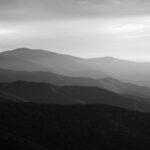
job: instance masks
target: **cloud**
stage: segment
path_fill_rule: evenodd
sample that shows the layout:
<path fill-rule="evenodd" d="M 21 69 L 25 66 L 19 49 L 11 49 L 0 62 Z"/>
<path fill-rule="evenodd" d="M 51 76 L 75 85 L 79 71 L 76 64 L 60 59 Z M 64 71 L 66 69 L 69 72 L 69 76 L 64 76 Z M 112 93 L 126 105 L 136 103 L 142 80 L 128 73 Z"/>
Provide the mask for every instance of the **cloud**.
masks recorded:
<path fill-rule="evenodd" d="M 40 20 L 45 20 L 65 18 L 80 18 L 109 17 L 129 16 L 134 15 L 149 15 L 150 13 L 150 1 L 148 0 L 95 0 L 0 0 L 0 20 L 3 21 L 17 21 Z"/>
<path fill-rule="evenodd" d="M 0 36 L 3 35 L 3 36 L 7 34 L 7 35 L 10 34 L 15 33 L 15 31 L 10 29 L 0 29 Z"/>
<path fill-rule="evenodd" d="M 122 24 L 124 25 L 119 25 L 111 27 L 110 30 L 111 32 L 116 33 L 126 33 L 129 32 L 127 33 L 131 32 L 129 33 L 134 32 L 141 32 L 148 28 L 149 27 L 143 24 Z"/>
<path fill-rule="evenodd" d="M 57 20 L 43 21 L 32 21 L 20 23 L 18 25 L 18 23 L 7 26 L 7 28 L 4 28 L 5 24 L 1 27 L 0 25 L 0 34 L 3 33 L 3 34 L 8 33 L 10 35 L 6 34 L 10 37 L 15 38 L 15 37 L 22 38 L 26 38 L 26 37 L 30 39 L 33 38 L 48 38 L 59 39 L 67 37 L 76 37 L 92 35 L 98 35 L 103 33 L 104 32 L 105 22 L 104 24 L 101 20 L 93 19 L 63 19 L 59 20 L 55 19 Z"/>
<path fill-rule="evenodd" d="M 124 39 L 138 38 L 142 38 L 147 37 L 147 39 L 150 35 L 150 16 L 139 16 L 134 17 L 130 17 L 122 18 L 113 19 L 110 25 L 110 22 L 107 27 L 105 28 L 107 28 L 107 32 L 108 34 L 117 38 Z"/>
<path fill-rule="evenodd" d="M 150 34 L 150 0 L 0 0 L 0 47 L 5 48 L 11 49 L 17 47 L 21 47 L 44 48 L 53 50 L 59 52 L 59 50 L 65 53 L 75 54 L 79 56 L 79 55 L 86 56 L 110 55 L 114 56 L 130 56 L 132 50 L 132 56 L 138 53 L 141 49 L 143 54 L 144 48 L 146 57 L 150 46 L 149 42 Z"/>

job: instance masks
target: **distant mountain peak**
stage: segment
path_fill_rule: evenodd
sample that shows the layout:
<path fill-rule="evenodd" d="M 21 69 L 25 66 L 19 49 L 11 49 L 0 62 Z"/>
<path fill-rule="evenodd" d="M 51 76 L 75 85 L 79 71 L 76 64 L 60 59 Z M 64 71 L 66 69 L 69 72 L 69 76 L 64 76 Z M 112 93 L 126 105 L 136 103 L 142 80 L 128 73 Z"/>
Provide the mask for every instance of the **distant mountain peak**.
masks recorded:
<path fill-rule="evenodd" d="M 108 61 L 129 61 L 127 60 L 115 57 L 110 56 L 107 56 L 99 58 L 100 59 Z"/>
<path fill-rule="evenodd" d="M 102 60 L 111 61 L 116 61 L 114 60 L 118 61 L 116 60 L 121 61 L 129 61 L 127 60 L 126 60 L 110 56 L 99 57 L 95 58 L 85 58 L 77 57 L 72 55 L 60 53 L 58 52 L 54 52 L 49 50 L 39 49 L 33 49 L 25 47 L 20 47 L 22 48 L 18 48 L 11 50 L 9 50 L 1 52 L 1 54 L 6 54 L 11 53 L 12 55 L 12 53 L 16 54 L 25 53 L 30 53 L 28 52 L 36 54 L 40 53 L 44 54 L 59 55 L 69 57 L 80 60 L 96 61 Z"/>
<path fill-rule="evenodd" d="M 30 50 L 30 51 L 34 49 L 32 49 L 24 47 L 20 48 L 18 48 L 11 51 L 19 51 Z"/>
<path fill-rule="evenodd" d="M 8 50 L 0 53 L 9 53 L 12 52 L 10 53 L 15 52 L 21 52 L 28 51 L 32 51 L 34 49 L 26 48 L 16 48 L 18 49 Z"/>
<path fill-rule="evenodd" d="M 119 59 L 111 56 L 104 56 L 106 57 L 101 57 L 101 59 Z"/>

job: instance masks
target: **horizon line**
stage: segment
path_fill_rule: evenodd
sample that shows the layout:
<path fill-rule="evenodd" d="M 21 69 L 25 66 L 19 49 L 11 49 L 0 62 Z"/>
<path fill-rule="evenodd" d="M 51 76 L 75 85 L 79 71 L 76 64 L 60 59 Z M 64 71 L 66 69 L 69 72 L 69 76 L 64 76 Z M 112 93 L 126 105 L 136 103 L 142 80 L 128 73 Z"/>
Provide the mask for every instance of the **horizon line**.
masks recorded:
<path fill-rule="evenodd" d="M 101 59 L 105 58 L 116 59 L 125 61 L 136 62 L 146 63 L 150 63 L 150 59 L 138 58 L 133 58 L 127 59 L 119 57 L 107 55 L 96 57 L 83 57 L 71 54 L 66 53 L 56 52 L 51 50 L 43 49 L 34 48 L 24 47 L 19 47 L 21 48 L 17 48 L 6 50 L 4 50 L 0 51 L 0 53 L 9 52 L 14 51 L 21 50 L 25 49 L 23 50 L 38 51 L 43 51 L 52 53 L 62 55 L 64 55 L 77 58 L 82 59 L 89 59 L 87 60 L 94 59 Z"/>

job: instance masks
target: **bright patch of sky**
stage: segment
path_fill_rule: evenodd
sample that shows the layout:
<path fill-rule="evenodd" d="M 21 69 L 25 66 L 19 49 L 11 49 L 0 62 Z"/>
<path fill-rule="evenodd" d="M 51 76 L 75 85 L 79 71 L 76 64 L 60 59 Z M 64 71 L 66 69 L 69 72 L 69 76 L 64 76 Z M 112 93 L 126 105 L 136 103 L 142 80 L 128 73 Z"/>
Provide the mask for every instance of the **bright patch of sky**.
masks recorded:
<path fill-rule="evenodd" d="M 20 47 L 39 48 L 57 52 L 75 55 L 81 57 L 95 57 L 110 56 L 128 59 L 149 59 L 150 57 L 150 9 L 150 0 L 75 0 L 29 0 L 0 0 L 0 50 L 3 51 Z"/>

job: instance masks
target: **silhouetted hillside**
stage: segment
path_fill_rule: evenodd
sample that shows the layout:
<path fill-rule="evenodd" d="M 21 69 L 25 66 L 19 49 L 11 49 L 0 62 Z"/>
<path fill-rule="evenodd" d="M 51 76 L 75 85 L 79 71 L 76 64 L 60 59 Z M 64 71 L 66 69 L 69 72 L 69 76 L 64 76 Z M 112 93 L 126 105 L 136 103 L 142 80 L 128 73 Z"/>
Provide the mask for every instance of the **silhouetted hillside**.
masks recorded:
<path fill-rule="evenodd" d="M 126 108 L 133 110 L 150 112 L 150 105 L 144 102 L 131 98 L 117 94 L 101 88 L 96 87 L 76 86 L 66 86 L 60 87 L 49 84 L 43 83 L 36 83 L 32 82 L 18 81 L 19 82 L 9 83 L 5 83 L 0 84 L 0 91 L 4 92 L 15 97 L 22 99 L 29 102 L 41 103 L 54 104 L 61 104 L 65 105 L 76 104 L 105 104 Z"/>
<path fill-rule="evenodd" d="M 3 103 L 7 103 L 14 102 L 19 103 L 24 102 L 28 102 L 27 99 L 24 99 L 20 97 L 18 97 L 10 93 L 4 91 L 0 91 L 0 102 Z"/>
<path fill-rule="evenodd" d="M 84 78 L 80 77 L 78 78 L 65 76 L 57 74 L 51 72 L 47 72 L 31 71 L 32 72 L 26 71 L 17 71 L 2 69 L 0 69 L 0 82 L 12 82 L 20 80 L 25 81 L 34 82 L 49 83 L 61 86 L 66 85 L 74 85 L 91 86 L 97 86 L 99 85 L 97 81 L 98 80 L 96 80 L 89 78 Z"/>
<path fill-rule="evenodd" d="M 139 100 L 140 100 L 144 101 L 148 103 L 150 102 L 150 88 L 142 86 L 140 86 L 133 84 L 125 82 L 122 82 L 118 80 L 111 78 L 103 78 L 105 79 L 100 79 L 98 80 L 99 86 L 100 87 L 108 90 L 119 94 L 124 95 L 135 98 Z"/>
<path fill-rule="evenodd" d="M 70 96 L 80 100 L 86 103 L 86 104 L 89 103 L 100 104 L 104 104 L 121 107 L 123 108 L 127 108 L 133 110 L 139 111 L 150 112 L 150 104 L 143 102 L 145 101 L 140 101 L 133 98 L 131 98 L 117 94 L 114 93 L 104 89 L 96 87 L 91 87 L 73 86 L 64 87 L 60 88 L 61 92 L 62 92 L 69 95 Z"/>
<path fill-rule="evenodd" d="M 47 150 L 49 149 L 45 148 L 37 143 L 30 140 L 24 138 L 20 136 L 18 136 L 2 129 L 0 129 L 0 140 L 1 150 L 10 150 L 14 149 L 21 150 Z"/>
<path fill-rule="evenodd" d="M 0 104 L 0 137 L 1 145 L 4 149 L 11 148 L 25 149 L 58 150 L 100 150 L 113 150 L 111 149 L 120 150 L 141 150 L 150 148 L 150 126 L 149 128 L 150 120 L 150 114 L 146 114 L 122 109 L 115 107 L 103 105 L 76 105 L 72 106 L 50 105 L 40 105 L 27 103 L 23 103 L 17 104 L 14 103 L 10 104 Z"/>
<path fill-rule="evenodd" d="M 58 87 L 55 86 L 50 84 L 39 83 L 35 83 L 19 81 L 18 82 L 2 84 L 0 85 L 0 89 L 3 93 L 7 93 L 8 95 L 12 95 L 21 99 L 25 99 L 26 101 L 40 103 L 63 104 L 74 104 L 79 103 L 79 102 L 58 91 Z"/>
<path fill-rule="evenodd" d="M 103 88 L 121 95 L 127 95 L 131 97 L 136 98 L 145 102 L 150 103 L 150 88 L 139 86 L 133 84 L 122 82 L 118 80 L 110 78 L 98 79 L 84 78 L 78 77 L 69 77 L 57 74 L 50 72 L 40 72 L 34 71 L 30 72 L 22 71 L 16 71 L 0 69 L 0 82 L 12 82 L 20 80 L 25 81 L 34 82 L 49 83 L 60 86 L 69 85 L 87 86 L 98 87 Z"/>

